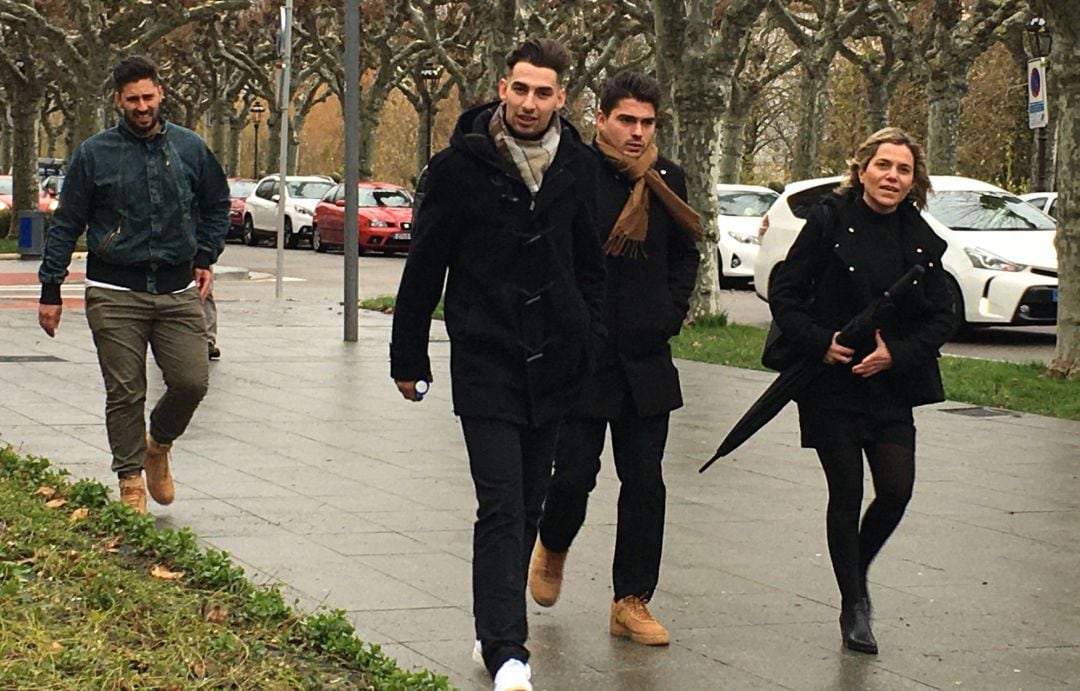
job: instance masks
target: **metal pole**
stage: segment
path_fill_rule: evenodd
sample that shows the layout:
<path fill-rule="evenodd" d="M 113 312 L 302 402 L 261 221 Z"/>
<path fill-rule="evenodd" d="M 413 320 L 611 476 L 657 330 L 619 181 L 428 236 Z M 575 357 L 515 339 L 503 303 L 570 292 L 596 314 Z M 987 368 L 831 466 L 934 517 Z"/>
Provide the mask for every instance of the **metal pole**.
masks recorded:
<path fill-rule="evenodd" d="M 275 297 L 279 299 L 283 297 L 285 207 L 288 160 L 290 89 L 291 63 L 291 41 L 293 10 L 293 0 L 286 0 L 286 4 L 282 11 L 280 41 L 282 69 L 278 97 L 281 121 L 280 138 L 279 176 L 280 186 L 278 205 L 277 232 L 277 251 Z"/>
<path fill-rule="evenodd" d="M 345 0 L 345 95 L 344 113 L 345 119 L 345 201 L 343 225 L 344 275 L 344 341 L 355 343 L 358 339 L 358 231 L 359 122 L 360 56 L 360 13 L 359 0 Z"/>
<path fill-rule="evenodd" d="M 432 116 L 433 106 L 431 95 L 425 95 L 426 107 L 426 154 L 425 165 L 430 162 L 432 145 L 433 131 L 433 120 Z"/>
<path fill-rule="evenodd" d="M 255 132 L 254 141 L 254 155 L 252 173 L 252 179 L 258 179 L 258 135 L 260 123 L 257 119 L 254 123 Z"/>
<path fill-rule="evenodd" d="M 1037 139 L 1038 143 L 1037 162 L 1037 174 L 1035 190 L 1041 192 L 1048 191 L 1047 168 L 1047 152 L 1048 144 L 1047 127 L 1044 126 L 1038 129 Z"/>

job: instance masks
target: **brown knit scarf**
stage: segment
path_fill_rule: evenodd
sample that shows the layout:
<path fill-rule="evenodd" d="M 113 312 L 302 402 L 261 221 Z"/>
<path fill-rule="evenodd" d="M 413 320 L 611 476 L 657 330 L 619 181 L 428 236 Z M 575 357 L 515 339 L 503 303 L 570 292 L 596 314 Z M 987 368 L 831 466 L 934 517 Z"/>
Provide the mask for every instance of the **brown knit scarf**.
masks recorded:
<path fill-rule="evenodd" d="M 658 157 L 658 148 L 652 142 L 638 158 L 625 155 L 598 134 L 596 140 L 596 145 L 615 169 L 633 184 L 630 195 L 603 247 L 605 253 L 614 256 L 628 255 L 632 257 L 641 254 L 648 229 L 649 191 L 659 200 L 678 225 L 696 241 L 701 241 L 704 235 L 700 216 L 674 192 L 667 185 L 661 176 L 653 167 Z"/>

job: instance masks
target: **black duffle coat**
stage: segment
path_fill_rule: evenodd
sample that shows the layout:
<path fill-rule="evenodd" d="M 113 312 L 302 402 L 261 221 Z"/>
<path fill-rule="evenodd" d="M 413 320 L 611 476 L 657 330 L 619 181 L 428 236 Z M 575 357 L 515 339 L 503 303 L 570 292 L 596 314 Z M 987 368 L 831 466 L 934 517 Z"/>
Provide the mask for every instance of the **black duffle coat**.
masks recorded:
<path fill-rule="evenodd" d="M 563 119 L 560 145 L 534 200 L 517 171 L 497 153 L 487 128 L 497 103 L 469 110 L 460 117 L 449 146 L 432 158 L 423 182 L 409 252 L 396 301 L 391 344 L 391 376 L 396 380 L 431 379 L 428 351 L 430 320 L 445 285 L 444 314 L 451 345 L 451 372 L 454 408 L 457 415 L 501 419 L 517 424 L 540 425 L 562 416 L 587 372 L 594 366 L 603 335 L 602 308 L 605 269 L 595 228 L 593 197 L 595 161 L 571 124 Z"/>
<path fill-rule="evenodd" d="M 690 296 L 694 287 L 700 256 L 691 235 L 679 227 L 658 199 L 650 197 L 649 226 L 641 256 L 607 256 L 604 318 L 607 334 L 596 372 L 588 378 L 570 412 L 572 416 L 613 419 L 625 411 L 629 396 L 632 409 L 639 417 L 655 416 L 679 408 L 683 404 L 678 372 L 672 360 L 669 339 L 679 333 L 688 311 Z M 596 185 L 597 229 L 601 244 L 607 239 L 630 194 L 633 185 L 609 164 L 597 149 L 591 148 L 598 161 Z M 673 162 L 662 157 L 653 165 L 667 185 L 685 202 L 687 196 L 684 171 Z"/>

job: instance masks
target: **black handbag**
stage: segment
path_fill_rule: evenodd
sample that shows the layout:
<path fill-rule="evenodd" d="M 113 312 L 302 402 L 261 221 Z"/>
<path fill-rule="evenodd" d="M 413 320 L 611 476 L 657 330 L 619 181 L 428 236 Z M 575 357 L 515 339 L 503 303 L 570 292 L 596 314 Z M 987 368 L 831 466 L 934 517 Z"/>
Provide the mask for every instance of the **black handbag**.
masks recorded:
<path fill-rule="evenodd" d="M 776 322 L 771 320 L 764 344 L 761 361 L 764 366 L 775 371 L 782 371 L 799 361 L 803 355 L 791 341 L 784 336 Z"/>

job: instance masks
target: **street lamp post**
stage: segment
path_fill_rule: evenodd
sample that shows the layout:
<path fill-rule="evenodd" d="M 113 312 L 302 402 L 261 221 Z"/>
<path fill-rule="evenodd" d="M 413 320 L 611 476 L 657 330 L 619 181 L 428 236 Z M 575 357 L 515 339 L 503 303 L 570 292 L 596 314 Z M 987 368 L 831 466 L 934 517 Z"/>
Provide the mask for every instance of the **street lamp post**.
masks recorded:
<path fill-rule="evenodd" d="M 258 179 L 258 165 L 259 159 L 258 155 L 259 137 L 259 130 L 262 114 L 266 109 L 264 105 L 259 101 L 255 101 L 250 109 L 253 119 L 253 123 L 255 131 L 254 136 L 253 172 L 252 179 Z"/>
<path fill-rule="evenodd" d="M 441 67 L 425 61 L 420 68 L 418 74 L 422 84 L 421 93 L 425 107 L 425 125 L 423 129 L 424 139 L 421 143 L 420 152 L 420 164 L 418 172 L 426 166 L 431 156 L 433 120 L 433 103 L 431 95 L 431 89 L 438 81 L 442 71 Z"/>
<path fill-rule="evenodd" d="M 1031 43 L 1035 58 L 1043 64 L 1043 70 L 1048 71 L 1044 60 L 1050 53 L 1052 49 L 1052 37 L 1045 18 L 1036 16 L 1030 19 L 1025 28 L 1031 37 Z M 1048 191 L 1047 168 L 1047 152 L 1048 146 L 1047 135 L 1048 123 L 1044 121 L 1041 126 L 1031 125 L 1037 128 L 1037 165 L 1034 191 Z M 1029 65 L 1028 76 L 1029 83 L 1032 78 L 1032 70 Z M 1041 83 L 1040 88 L 1045 90 L 1046 85 Z M 1048 102 L 1043 106 L 1048 108 Z"/>

